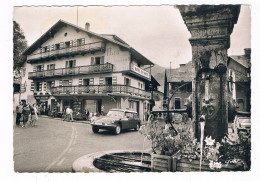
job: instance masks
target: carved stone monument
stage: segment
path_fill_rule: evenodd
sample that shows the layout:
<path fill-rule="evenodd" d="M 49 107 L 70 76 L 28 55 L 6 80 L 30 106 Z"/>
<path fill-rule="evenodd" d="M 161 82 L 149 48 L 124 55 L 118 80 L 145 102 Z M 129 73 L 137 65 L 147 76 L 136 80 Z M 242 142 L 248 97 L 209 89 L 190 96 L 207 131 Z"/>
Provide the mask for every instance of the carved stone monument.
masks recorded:
<path fill-rule="evenodd" d="M 192 47 L 192 65 L 194 70 L 192 75 L 193 79 L 192 83 L 193 95 L 192 109 L 193 121 L 195 121 L 195 136 L 198 137 L 200 136 L 198 120 L 205 119 L 205 136 L 210 136 L 218 141 L 220 141 L 228 130 L 228 101 L 229 97 L 227 87 L 227 50 L 230 46 L 230 34 L 232 33 L 234 25 L 237 21 L 240 10 L 240 5 L 192 5 L 190 6 L 178 6 L 183 19 L 187 27 L 191 34 L 190 42 Z"/>

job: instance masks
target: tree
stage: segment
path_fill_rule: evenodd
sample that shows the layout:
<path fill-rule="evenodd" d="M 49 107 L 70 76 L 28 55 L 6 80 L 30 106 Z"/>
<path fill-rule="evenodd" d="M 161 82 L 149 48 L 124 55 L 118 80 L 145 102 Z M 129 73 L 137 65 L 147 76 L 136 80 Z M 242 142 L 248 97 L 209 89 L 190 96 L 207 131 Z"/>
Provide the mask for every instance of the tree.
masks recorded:
<path fill-rule="evenodd" d="M 26 60 L 26 56 L 22 54 L 23 52 L 27 47 L 27 42 L 25 38 L 23 30 L 21 29 L 19 24 L 15 21 L 13 21 L 13 62 L 13 69 L 20 69 L 20 68 L 25 61 Z"/>

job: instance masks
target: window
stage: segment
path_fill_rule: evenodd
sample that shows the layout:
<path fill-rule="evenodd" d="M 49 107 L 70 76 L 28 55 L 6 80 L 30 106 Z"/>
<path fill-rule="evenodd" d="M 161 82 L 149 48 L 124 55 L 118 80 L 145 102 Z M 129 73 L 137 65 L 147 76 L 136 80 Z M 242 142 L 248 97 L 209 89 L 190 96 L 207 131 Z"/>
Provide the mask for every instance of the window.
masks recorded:
<path fill-rule="evenodd" d="M 52 81 L 47 81 L 47 90 L 50 90 L 52 86 Z"/>
<path fill-rule="evenodd" d="M 63 86 L 69 86 L 69 80 L 63 80 L 62 83 Z"/>
<path fill-rule="evenodd" d="M 76 66 L 76 60 L 68 60 L 70 61 L 66 61 L 66 68 L 72 68 Z"/>
<path fill-rule="evenodd" d="M 100 56 L 102 57 L 91 57 L 91 65 L 97 65 L 104 64 L 104 56 Z"/>
<path fill-rule="evenodd" d="M 47 65 L 47 70 L 54 70 L 55 68 L 55 64 L 51 64 Z"/>
<path fill-rule="evenodd" d="M 60 48 L 60 44 L 55 44 L 55 50 L 59 50 Z"/>
<path fill-rule="evenodd" d="M 83 45 L 82 44 L 82 39 L 77 39 L 77 46 Z"/>
<path fill-rule="evenodd" d="M 66 41 L 68 42 L 65 42 L 65 48 L 69 48 L 70 46 L 70 41 Z"/>
<path fill-rule="evenodd" d="M 83 85 L 90 85 L 90 79 L 84 79 L 83 81 Z"/>
<path fill-rule="evenodd" d="M 124 81 L 125 85 L 130 86 L 131 86 L 131 79 L 125 77 Z"/>
<path fill-rule="evenodd" d="M 41 89 L 40 90 L 41 83 L 40 82 L 36 82 L 35 87 L 36 85 L 35 89 L 36 91 L 40 91 Z"/>
<path fill-rule="evenodd" d="M 47 52 L 47 46 L 46 46 L 42 48 L 42 52 L 45 53 L 43 52 Z"/>
<path fill-rule="evenodd" d="M 37 67 L 36 65 L 36 70 L 37 72 L 42 71 L 43 71 L 43 65 L 38 65 Z"/>
<path fill-rule="evenodd" d="M 127 112 L 125 114 L 127 118 L 133 118 L 133 113 Z"/>
<path fill-rule="evenodd" d="M 175 102 L 174 100 L 175 105 L 175 109 L 180 109 L 181 107 L 181 98 L 174 98 Z"/>
<path fill-rule="evenodd" d="M 106 85 L 112 85 L 112 77 L 106 77 L 105 80 L 106 81 Z"/>

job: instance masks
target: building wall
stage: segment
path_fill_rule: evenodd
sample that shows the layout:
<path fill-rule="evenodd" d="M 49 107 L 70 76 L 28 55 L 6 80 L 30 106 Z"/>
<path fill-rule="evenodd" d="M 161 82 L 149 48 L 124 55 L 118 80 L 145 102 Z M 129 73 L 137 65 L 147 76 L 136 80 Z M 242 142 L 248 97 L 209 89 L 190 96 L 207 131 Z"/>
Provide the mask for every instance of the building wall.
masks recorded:
<path fill-rule="evenodd" d="M 104 56 L 104 63 L 109 63 L 113 64 L 113 73 L 96 74 L 72 76 L 54 77 L 39 79 L 34 80 L 34 82 L 42 82 L 42 90 L 37 92 L 41 92 L 44 96 L 48 90 L 44 88 L 44 82 L 51 81 L 55 82 L 54 86 L 56 87 L 60 85 L 60 80 L 72 80 L 72 85 L 75 86 L 79 85 L 79 79 L 94 78 L 94 85 L 100 85 L 100 77 L 116 77 L 117 79 L 116 84 L 124 85 L 125 81 L 125 77 L 131 79 L 131 86 L 141 89 L 140 84 L 142 84 L 142 89 L 145 90 L 145 84 L 143 80 L 123 74 L 121 71 L 130 70 L 130 53 L 128 49 L 119 47 L 118 45 L 106 41 L 105 52 L 100 52 L 90 53 L 83 55 L 76 55 L 73 57 L 63 57 L 59 59 L 54 60 L 50 59 L 46 61 L 29 64 L 30 63 L 25 63 L 24 66 L 26 68 L 26 72 L 25 77 L 22 78 L 22 83 L 26 83 L 26 92 L 21 94 L 21 99 L 24 99 L 31 104 L 35 103 L 36 101 L 33 95 L 35 91 L 31 91 L 31 84 L 32 80 L 28 79 L 28 73 L 33 71 L 35 66 L 39 65 L 43 65 L 43 70 L 47 70 L 47 64 L 55 64 L 55 69 L 64 68 L 66 67 L 66 61 L 71 60 L 76 60 L 75 66 L 82 66 L 91 65 L 91 57 Z M 85 38 L 85 44 L 95 42 L 101 41 L 102 40 L 94 36 L 88 36 L 85 32 L 77 31 L 73 28 L 69 26 L 63 28 L 58 32 L 51 38 L 44 43 L 43 43 L 41 47 L 47 46 L 81 38 Z M 94 100 L 102 99 L 102 104 L 104 107 L 104 112 L 108 112 L 109 109 L 113 108 L 132 109 L 136 109 L 130 107 L 128 98 L 117 97 L 114 99 L 108 96 L 94 97 L 84 96 L 78 97 L 79 101 L 83 101 L 83 99 Z M 139 102 L 139 112 L 141 120 L 143 120 L 144 111 L 143 108 L 143 100 L 136 99 L 135 102 Z M 51 103 L 51 99 L 58 100 L 54 97 L 50 96 L 48 100 L 48 105 L 52 104 Z M 40 53 L 40 47 L 32 53 L 33 54 Z M 62 111 L 63 101 L 60 101 L 60 111 Z M 137 64 L 136 59 L 131 62 Z M 72 99 L 68 97 L 64 99 Z M 105 81 L 102 83 L 105 84 Z"/>

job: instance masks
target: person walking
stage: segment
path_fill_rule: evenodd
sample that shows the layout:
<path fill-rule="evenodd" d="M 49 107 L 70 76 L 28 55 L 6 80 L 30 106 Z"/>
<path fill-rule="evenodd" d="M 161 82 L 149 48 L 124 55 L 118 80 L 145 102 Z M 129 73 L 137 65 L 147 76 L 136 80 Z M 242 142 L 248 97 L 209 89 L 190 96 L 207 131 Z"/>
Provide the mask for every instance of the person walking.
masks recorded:
<path fill-rule="evenodd" d="M 19 126 L 20 124 L 20 120 L 22 117 L 23 108 L 23 104 L 21 101 L 18 106 L 17 104 L 16 111 L 16 125 Z"/>
<path fill-rule="evenodd" d="M 73 114 L 72 116 L 73 110 L 69 107 L 67 107 L 65 111 L 65 116 L 64 121 L 70 121 L 70 118 L 73 122 L 74 121 L 73 118 Z"/>
<path fill-rule="evenodd" d="M 38 113 L 37 109 L 36 104 L 33 104 L 32 108 L 31 106 L 31 123 L 30 121 L 31 125 L 31 126 L 35 126 L 36 122 L 38 119 L 37 111 Z"/>
<path fill-rule="evenodd" d="M 23 123 L 22 127 L 26 127 L 27 123 L 29 119 L 29 117 L 31 112 L 29 104 L 26 104 L 24 108 L 23 109 L 23 113 L 22 111 L 23 117 Z"/>

